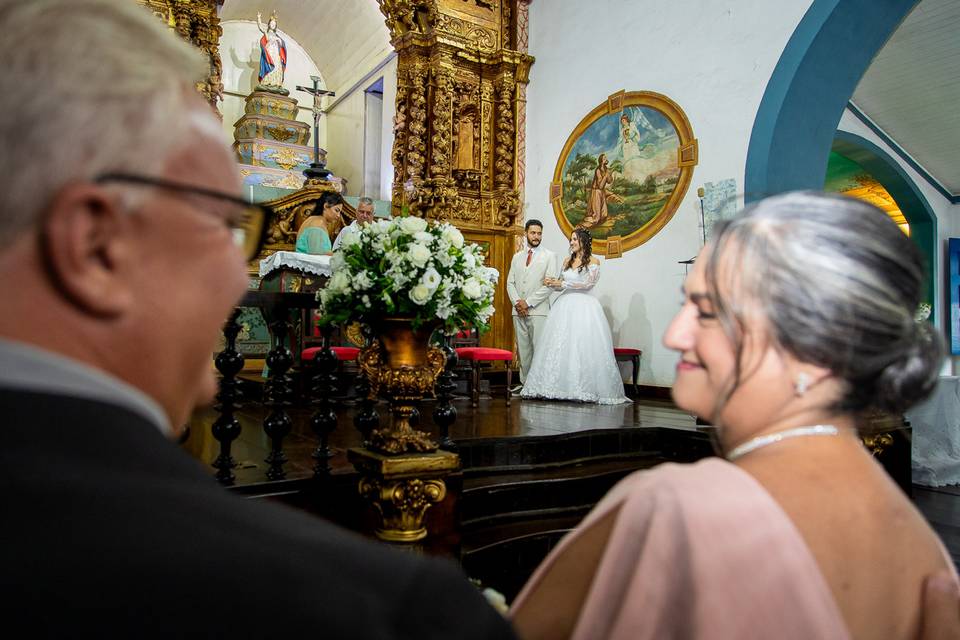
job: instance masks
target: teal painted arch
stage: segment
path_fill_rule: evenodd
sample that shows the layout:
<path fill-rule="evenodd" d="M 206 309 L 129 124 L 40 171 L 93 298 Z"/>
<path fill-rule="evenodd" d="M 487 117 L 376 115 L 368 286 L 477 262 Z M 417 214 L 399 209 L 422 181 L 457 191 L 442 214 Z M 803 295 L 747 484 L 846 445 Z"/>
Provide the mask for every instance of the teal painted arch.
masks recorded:
<path fill-rule="evenodd" d="M 933 308 L 932 318 L 938 318 L 937 312 L 939 306 L 936 294 L 936 266 L 938 229 L 936 215 L 922 192 L 898 161 L 874 143 L 858 135 L 844 131 L 836 131 L 831 150 L 857 163 L 883 186 L 896 201 L 910 226 L 910 237 L 915 242 L 926 259 L 927 269 L 926 300 Z"/>
<path fill-rule="evenodd" d="M 771 195 L 797 189 L 822 189 L 835 132 L 846 105 L 870 63 L 918 0 L 814 0 L 788 41 L 769 80 L 755 118 L 748 147 L 744 180 L 745 201 L 749 202 Z"/>

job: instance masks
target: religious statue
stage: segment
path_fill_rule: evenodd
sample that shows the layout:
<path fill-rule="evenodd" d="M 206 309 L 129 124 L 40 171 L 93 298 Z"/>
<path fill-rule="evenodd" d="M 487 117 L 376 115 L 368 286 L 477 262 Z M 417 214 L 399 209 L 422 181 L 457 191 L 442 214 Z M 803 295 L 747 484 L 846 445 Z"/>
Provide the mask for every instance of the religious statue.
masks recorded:
<path fill-rule="evenodd" d="M 455 169 L 475 169 L 474 160 L 474 123 L 472 114 L 464 114 L 456 124 L 456 152 Z"/>
<path fill-rule="evenodd" d="M 277 25 L 276 12 L 272 13 L 266 26 L 262 23 L 262 14 L 258 12 L 257 17 L 258 28 L 263 35 L 259 41 L 261 54 L 258 79 L 260 83 L 256 89 L 287 95 L 290 92 L 282 87 L 287 60 L 287 54 L 285 42 L 277 33 Z"/>

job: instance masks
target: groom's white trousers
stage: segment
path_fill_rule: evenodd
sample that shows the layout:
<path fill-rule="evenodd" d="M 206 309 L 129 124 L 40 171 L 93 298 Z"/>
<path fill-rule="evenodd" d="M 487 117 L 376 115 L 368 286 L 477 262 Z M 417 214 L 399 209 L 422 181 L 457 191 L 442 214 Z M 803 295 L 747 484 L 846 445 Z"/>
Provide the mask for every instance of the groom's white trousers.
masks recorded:
<path fill-rule="evenodd" d="M 547 319 L 546 315 L 532 315 L 525 317 L 514 315 L 513 320 L 520 364 L 520 382 L 524 383 L 533 360 L 536 343 L 543 331 Z"/>

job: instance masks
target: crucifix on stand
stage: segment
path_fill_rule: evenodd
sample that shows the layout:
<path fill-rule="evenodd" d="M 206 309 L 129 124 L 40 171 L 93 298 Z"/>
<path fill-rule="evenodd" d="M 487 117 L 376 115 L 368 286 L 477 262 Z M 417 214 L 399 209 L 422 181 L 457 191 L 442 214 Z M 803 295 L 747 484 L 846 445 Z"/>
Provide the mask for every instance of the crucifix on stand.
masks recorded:
<path fill-rule="evenodd" d="M 322 114 L 321 103 L 321 97 L 325 95 L 335 96 L 335 92 L 325 90 L 319 88 L 320 77 L 316 76 L 311 76 L 313 87 L 296 86 L 296 89 L 313 95 L 313 130 L 314 150 L 313 161 L 308 168 L 304 170 L 304 175 L 309 179 L 327 179 L 332 173 L 325 168 L 325 163 L 320 161 L 319 150 L 319 121 Z"/>

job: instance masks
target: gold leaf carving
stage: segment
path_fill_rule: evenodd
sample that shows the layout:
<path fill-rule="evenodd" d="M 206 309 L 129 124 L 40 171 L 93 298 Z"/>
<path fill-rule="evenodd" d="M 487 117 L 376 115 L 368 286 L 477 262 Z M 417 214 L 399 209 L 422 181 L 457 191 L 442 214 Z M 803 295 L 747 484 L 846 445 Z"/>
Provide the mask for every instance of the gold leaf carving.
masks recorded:
<path fill-rule="evenodd" d="M 277 127 L 265 127 L 265 132 L 268 133 L 271 138 L 280 142 L 286 142 L 296 136 L 296 132 L 288 129 Z"/>

